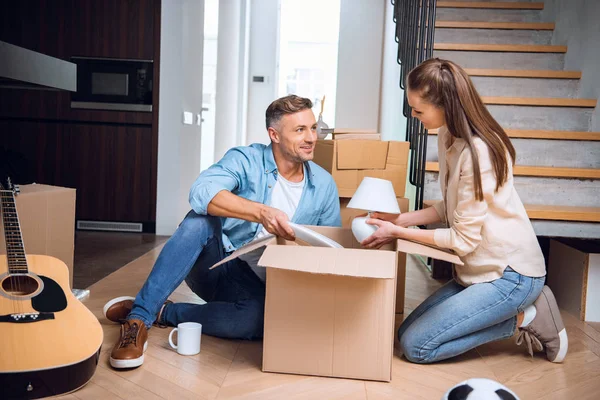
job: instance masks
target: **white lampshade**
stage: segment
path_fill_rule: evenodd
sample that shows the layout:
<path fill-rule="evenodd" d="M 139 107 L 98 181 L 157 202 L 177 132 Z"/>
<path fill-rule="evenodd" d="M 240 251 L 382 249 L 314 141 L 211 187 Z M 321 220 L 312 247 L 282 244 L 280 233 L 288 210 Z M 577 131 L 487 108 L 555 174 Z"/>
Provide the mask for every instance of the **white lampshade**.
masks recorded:
<path fill-rule="evenodd" d="M 400 211 L 392 183 L 391 181 L 377 178 L 365 177 L 360 184 L 347 206 L 347 208 L 361 209 L 363 210 L 398 214 Z"/>

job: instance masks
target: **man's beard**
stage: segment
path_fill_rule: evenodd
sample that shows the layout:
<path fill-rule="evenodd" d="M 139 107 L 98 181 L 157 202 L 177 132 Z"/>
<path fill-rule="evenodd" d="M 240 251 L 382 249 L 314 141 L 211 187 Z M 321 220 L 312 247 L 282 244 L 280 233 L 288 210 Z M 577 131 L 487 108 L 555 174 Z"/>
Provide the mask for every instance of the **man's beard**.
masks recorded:
<path fill-rule="evenodd" d="M 314 150 L 310 155 L 306 155 L 301 153 L 297 153 L 285 151 L 287 158 L 291 161 L 299 163 L 303 163 L 312 160 L 314 156 Z"/>
<path fill-rule="evenodd" d="M 311 152 L 310 155 L 302 154 L 295 155 L 298 160 L 298 162 L 302 162 L 303 163 L 309 161 L 311 161 L 314 157 L 314 150 L 312 154 Z"/>

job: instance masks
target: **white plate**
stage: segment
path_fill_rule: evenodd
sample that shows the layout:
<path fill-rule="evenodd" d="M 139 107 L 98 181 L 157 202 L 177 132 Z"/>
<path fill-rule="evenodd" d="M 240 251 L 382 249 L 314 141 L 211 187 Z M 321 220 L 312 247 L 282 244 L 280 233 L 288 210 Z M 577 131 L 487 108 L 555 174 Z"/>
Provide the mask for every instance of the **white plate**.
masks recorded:
<path fill-rule="evenodd" d="M 321 247 L 344 248 L 340 244 L 333 240 L 321 234 L 303 226 L 290 222 L 289 225 L 294 231 L 296 238 L 297 238 L 313 246 L 317 247 Z"/>

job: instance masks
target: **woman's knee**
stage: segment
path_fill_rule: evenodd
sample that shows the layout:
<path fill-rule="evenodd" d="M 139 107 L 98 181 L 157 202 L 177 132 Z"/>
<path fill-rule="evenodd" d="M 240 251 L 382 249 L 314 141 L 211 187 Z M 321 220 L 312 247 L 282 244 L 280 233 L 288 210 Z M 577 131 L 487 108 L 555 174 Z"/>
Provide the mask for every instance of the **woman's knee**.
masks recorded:
<path fill-rule="evenodd" d="M 424 364 L 429 362 L 431 351 L 426 348 L 426 341 L 421 335 L 408 329 L 401 336 L 399 331 L 399 339 L 402 352 L 407 360 L 414 363 Z"/>

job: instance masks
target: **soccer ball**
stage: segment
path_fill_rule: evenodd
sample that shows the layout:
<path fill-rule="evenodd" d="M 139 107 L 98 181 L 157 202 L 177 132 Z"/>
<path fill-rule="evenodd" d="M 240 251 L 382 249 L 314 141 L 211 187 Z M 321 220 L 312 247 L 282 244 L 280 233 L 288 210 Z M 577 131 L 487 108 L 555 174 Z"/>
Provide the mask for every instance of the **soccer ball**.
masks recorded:
<path fill-rule="evenodd" d="M 481 378 L 472 378 L 458 384 L 451 388 L 444 396 L 441 400 L 519 400 L 518 396 L 508 388 L 493 380 Z"/>

